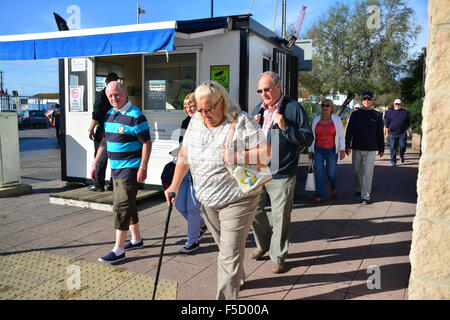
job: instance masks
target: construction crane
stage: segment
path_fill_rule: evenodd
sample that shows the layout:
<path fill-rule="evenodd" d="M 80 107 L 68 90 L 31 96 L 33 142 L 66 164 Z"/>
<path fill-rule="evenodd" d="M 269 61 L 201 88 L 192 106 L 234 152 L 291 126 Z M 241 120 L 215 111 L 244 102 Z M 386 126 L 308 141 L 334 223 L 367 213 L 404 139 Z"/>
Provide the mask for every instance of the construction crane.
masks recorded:
<path fill-rule="evenodd" d="M 302 10 L 300 11 L 299 18 L 297 23 L 296 34 L 297 40 L 299 37 L 300 31 L 302 26 L 305 15 L 306 9 L 307 8 L 306 6 L 302 6 Z"/>

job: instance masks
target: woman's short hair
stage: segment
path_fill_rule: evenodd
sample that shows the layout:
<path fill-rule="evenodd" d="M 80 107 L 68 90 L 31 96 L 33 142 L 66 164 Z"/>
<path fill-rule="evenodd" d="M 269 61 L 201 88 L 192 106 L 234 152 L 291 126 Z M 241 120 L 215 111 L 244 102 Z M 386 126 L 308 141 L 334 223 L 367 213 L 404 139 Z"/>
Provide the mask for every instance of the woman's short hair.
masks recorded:
<path fill-rule="evenodd" d="M 222 85 L 215 81 L 206 81 L 199 85 L 196 89 L 194 93 L 197 100 L 204 97 L 210 97 L 213 102 L 217 103 L 221 97 L 224 103 L 223 112 L 224 116 L 229 120 L 233 120 L 236 114 L 240 112 L 241 110 L 240 106 L 232 100 L 225 88 Z"/>
<path fill-rule="evenodd" d="M 323 100 L 322 100 L 321 104 L 328 103 L 326 104 L 330 104 L 331 112 L 333 115 L 335 108 L 333 101 L 334 100 L 329 99 L 325 99 Z"/>
<path fill-rule="evenodd" d="M 191 92 L 184 98 L 183 103 L 183 109 L 186 114 L 188 114 L 185 107 L 188 105 L 194 104 L 196 106 L 195 96 L 194 92 Z"/>

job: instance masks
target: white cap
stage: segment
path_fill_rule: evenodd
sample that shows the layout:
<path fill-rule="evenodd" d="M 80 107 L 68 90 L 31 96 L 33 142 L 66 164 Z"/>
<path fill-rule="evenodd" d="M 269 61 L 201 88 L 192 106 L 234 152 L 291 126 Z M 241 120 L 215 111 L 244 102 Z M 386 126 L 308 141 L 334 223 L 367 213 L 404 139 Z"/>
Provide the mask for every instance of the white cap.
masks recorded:
<path fill-rule="evenodd" d="M 401 106 L 402 102 L 400 99 L 399 99 L 395 99 L 394 104 L 400 104 Z"/>

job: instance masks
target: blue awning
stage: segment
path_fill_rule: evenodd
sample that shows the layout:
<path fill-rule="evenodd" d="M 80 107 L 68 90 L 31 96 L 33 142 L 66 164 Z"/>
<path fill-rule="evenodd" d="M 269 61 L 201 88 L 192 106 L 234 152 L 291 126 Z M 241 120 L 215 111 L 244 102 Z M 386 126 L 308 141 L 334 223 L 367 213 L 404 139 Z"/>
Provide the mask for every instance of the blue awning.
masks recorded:
<path fill-rule="evenodd" d="M 174 42 L 176 23 L 174 20 L 169 22 L 153 23 L 114 27 L 89 29 L 75 30 L 11 36 L 0 36 L 0 60 L 31 60 L 57 58 L 112 55 L 140 53 L 148 53 L 163 50 L 171 51 L 175 49 Z"/>

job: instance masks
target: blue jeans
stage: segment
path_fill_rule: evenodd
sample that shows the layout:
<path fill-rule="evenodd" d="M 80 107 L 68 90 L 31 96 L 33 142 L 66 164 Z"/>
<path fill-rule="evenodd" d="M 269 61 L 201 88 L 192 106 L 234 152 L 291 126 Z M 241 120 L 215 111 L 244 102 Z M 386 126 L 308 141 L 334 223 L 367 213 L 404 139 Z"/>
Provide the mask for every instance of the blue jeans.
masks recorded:
<path fill-rule="evenodd" d="M 188 227 L 188 240 L 186 245 L 189 246 L 195 243 L 198 239 L 200 232 L 200 226 L 205 223 L 204 219 L 201 217 L 200 202 L 196 198 L 194 189 L 192 185 L 192 177 L 189 171 L 184 178 L 179 188 L 177 196 L 175 202 L 175 206 L 187 221 Z"/>
<path fill-rule="evenodd" d="M 406 132 L 402 133 L 404 134 L 396 135 L 390 135 L 389 138 L 390 146 L 390 150 L 391 164 L 395 164 L 397 160 L 397 148 L 399 148 L 400 158 L 400 159 L 404 159 L 404 155 L 406 150 L 407 144 L 407 139 Z"/>
<path fill-rule="evenodd" d="M 324 199 L 325 197 L 325 178 L 324 174 L 325 168 L 325 161 L 326 163 L 326 173 L 332 189 L 336 189 L 336 170 L 338 157 L 335 148 L 326 149 L 315 145 L 314 148 L 314 171 L 316 186 L 317 198 Z"/>

